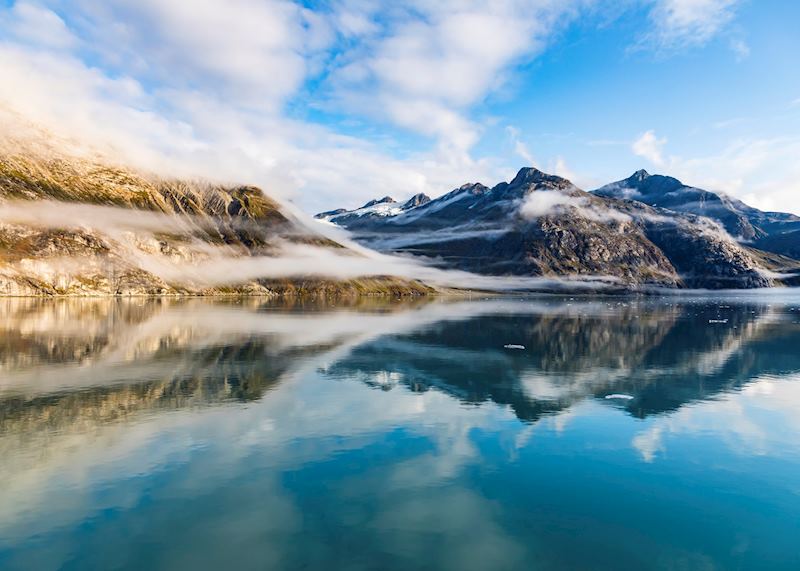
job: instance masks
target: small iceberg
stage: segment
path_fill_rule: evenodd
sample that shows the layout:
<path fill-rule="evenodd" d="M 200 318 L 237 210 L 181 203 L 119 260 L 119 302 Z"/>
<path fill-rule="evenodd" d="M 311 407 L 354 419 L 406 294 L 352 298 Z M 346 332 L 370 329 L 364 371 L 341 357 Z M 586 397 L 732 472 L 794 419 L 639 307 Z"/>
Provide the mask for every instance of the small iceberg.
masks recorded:
<path fill-rule="evenodd" d="M 603 398 L 608 399 L 633 400 L 634 398 L 633 396 L 625 394 L 609 394 Z"/>
<path fill-rule="evenodd" d="M 515 344 L 508 344 L 504 345 L 505 350 L 506 349 L 520 350 L 524 350 L 526 346 Z"/>

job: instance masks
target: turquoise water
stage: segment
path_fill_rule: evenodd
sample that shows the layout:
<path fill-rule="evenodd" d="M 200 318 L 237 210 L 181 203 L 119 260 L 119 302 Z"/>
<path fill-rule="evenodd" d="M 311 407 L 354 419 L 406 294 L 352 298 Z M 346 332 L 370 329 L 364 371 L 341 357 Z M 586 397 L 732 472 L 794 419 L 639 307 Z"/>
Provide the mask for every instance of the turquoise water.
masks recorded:
<path fill-rule="evenodd" d="M 754 295 L 724 298 L 427 300 L 387 303 L 277 305 L 255 300 L 7 300 L 0 302 L 0 569 L 353 569 L 510 570 L 613 569 L 800 569 L 800 295 Z"/>

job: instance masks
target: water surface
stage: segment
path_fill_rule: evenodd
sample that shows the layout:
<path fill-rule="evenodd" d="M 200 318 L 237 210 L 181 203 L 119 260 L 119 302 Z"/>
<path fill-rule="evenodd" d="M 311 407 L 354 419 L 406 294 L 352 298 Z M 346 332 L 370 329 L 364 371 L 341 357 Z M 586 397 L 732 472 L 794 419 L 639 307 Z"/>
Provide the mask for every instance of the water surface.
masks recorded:
<path fill-rule="evenodd" d="M 0 300 L 0 569 L 381 569 L 481 570 L 640 569 L 800 569 L 800 297 L 793 294 L 751 296 L 647 299 L 542 297 L 537 299 L 439 300 L 281 305 L 255 300 Z"/>

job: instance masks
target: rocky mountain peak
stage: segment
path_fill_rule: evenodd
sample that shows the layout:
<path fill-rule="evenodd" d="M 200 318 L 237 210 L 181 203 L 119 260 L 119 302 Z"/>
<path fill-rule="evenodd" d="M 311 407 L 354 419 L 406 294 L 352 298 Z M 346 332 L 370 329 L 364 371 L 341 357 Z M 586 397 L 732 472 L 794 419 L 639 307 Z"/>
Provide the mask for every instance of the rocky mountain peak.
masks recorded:
<path fill-rule="evenodd" d="M 384 196 L 383 198 L 377 199 L 372 200 L 363 205 L 361 208 L 368 208 L 380 204 L 386 204 L 397 203 L 392 197 L 388 196 Z"/>
<path fill-rule="evenodd" d="M 459 187 L 456 191 L 452 191 L 450 192 L 469 191 L 481 191 L 488 190 L 488 187 L 480 183 L 465 183 Z"/>
<path fill-rule="evenodd" d="M 637 190 L 643 194 L 656 195 L 666 194 L 672 192 L 685 186 L 681 181 L 673 177 L 661 175 L 652 175 L 643 169 L 636 172 L 627 179 L 621 181 L 626 188 L 632 188 Z"/>
<path fill-rule="evenodd" d="M 517 174 L 508 186 L 516 186 L 530 184 L 553 183 L 561 183 L 567 180 L 555 175 L 548 174 L 534 167 L 524 167 L 517 172 Z"/>
<path fill-rule="evenodd" d="M 401 209 L 406 210 L 420 206 L 427 203 L 431 201 L 430 197 L 423 193 L 418 193 L 412 197 L 402 205 Z"/>

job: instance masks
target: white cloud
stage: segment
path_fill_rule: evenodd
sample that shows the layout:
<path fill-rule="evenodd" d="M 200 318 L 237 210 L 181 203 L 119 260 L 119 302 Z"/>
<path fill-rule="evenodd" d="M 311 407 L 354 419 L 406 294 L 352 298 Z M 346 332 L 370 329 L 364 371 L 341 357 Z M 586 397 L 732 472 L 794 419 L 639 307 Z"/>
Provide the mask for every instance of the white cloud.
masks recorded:
<path fill-rule="evenodd" d="M 109 0 L 41 0 L 37 3 L 21 1 L 0 9 L 0 63 L 0 108 L 10 109 L 64 137 L 84 140 L 137 166 L 179 176 L 198 175 L 224 181 L 254 183 L 314 211 L 357 204 L 373 196 L 390 194 L 399 198 L 423 191 L 436 196 L 469 180 L 497 180 L 507 174 L 504 160 L 475 156 L 474 147 L 487 127 L 471 117 L 474 108 L 503 87 L 515 66 L 537 55 L 591 0 L 403 1 L 382 6 L 362 0 L 338 0 L 313 10 L 287 0 L 177 0 L 173 2 Z M 658 0 L 651 10 L 661 43 L 699 43 L 718 33 L 731 18 L 737 3 L 731 0 Z M 371 125 L 379 135 L 342 135 L 336 126 L 322 126 L 286 109 L 294 105 L 380 121 Z M 423 135 L 433 143 L 405 153 L 376 143 L 387 123 Z M 657 165 L 671 164 L 660 152 L 665 142 L 649 130 L 634 146 L 634 151 Z M 510 131 L 515 153 L 531 165 L 538 164 L 519 134 Z M 565 176 L 574 177 L 562 160 L 541 162 Z M 793 171 L 785 165 L 777 170 L 794 190 Z M 776 188 L 771 198 L 779 204 L 787 192 Z M 756 171 L 743 175 L 743 186 Z"/>
<path fill-rule="evenodd" d="M 0 65 L 4 71 L 0 89 L 0 112 L 18 114 L 37 125 L 44 125 L 54 135 L 90 144 L 130 165 L 176 176 L 203 176 L 220 181 L 258 184 L 270 192 L 295 200 L 311 211 L 328 208 L 333 204 L 363 201 L 365 193 L 408 195 L 418 192 L 440 193 L 460 184 L 462 177 L 479 177 L 487 175 L 482 161 L 458 168 L 423 154 L 398 159 L 360 139 L 340 135 L 324 127 L 287 118 L 276 111 L 276 98 L 281 99 L 284 90 L 263 92 L 265 105 L 252 109 L 247 103 L 224 96 L 215 89 L 190 89 L 179 80 L 174 87 L 164 84 L 157 90 L 150 90 L 135 75 L 111 75 L 87 64 L 69 51 L 41 51 L 16 43 L 0 44 Z M 2 136 L 18 131 L 19 122 L 5 122 Z"/>
<path fill-rule="evenodd" d="M 414 0 L 390 6 L 380 14 L 374 4 L 345 0 L 314 12 L 290 1 L 268 0 L 141 2 L 77 0 L 66 13 L 57 0 L 42 0 L 41 6 L 21 2 L 0 11 L 0 32 L 10 39 L 0 44 L 4 78 L 0 91 L 0 105 L 66 138 L 79 139 L 122 157 L 129 164 L 179 176 L 194 175 L 230 182 L 248 182 L 297 201 L 310 211 L 359 202 L 372 195 L 391 194 L 401 198 L 420 191 L 438 195 L 468 180 L 500 178 L 501 172 L 491 160 L 472 158 L 471 151 L 482 129 L 468 118 L 468 108 L 503 83 L 503 75 L 517 59 L 535 55 L 572 6 L 545 0 L 437 4 Z M 380 119 L 426 136 L 437 143 L 433 148 L 397 158 L 389 145 L 378 149 L 369 140 L 337 134 L 336 129 L 289 117 L 285 105 L 304 95 L 305 81 L 319 77 L 327 99 L 315 95 L 314 106 L 326 99 L 333 110 Z"/>
<path fill-rule="evenodd" d="M 510 138 L 513 145 L 515 154 L 522 158 L 525 162 L 527 166 L 538 168 L 540 168 L 537 161 L 525 143 L 521 139 L 521 134 L 520 130 L 512 126 L 507 126 L 506 131 Z"/>
<path fill-rule="evenodd" d="M 646 158 L 686 184 L 728 194 L 742 200 L 746 203 L 761 210 L 800 213 L 800 166 L 796 159 L 800 154 L 800 137 L 790 136 L 767 138 L 737 138 L 718 151 L 704 156 L 690 158 L 674 155 L 664 158 L 662 151 L 667 139 L 658 139 L 653 131 L 648 131 L 634 143 L 634 153 Z"/>
<path fill-rule="evenodd" d="M 514 153 L 525 161 L 525 166 L 531 166 L 554 174 L 570 181 L 582 188 L 591 188 L 598 185 L 596 181 L 578 174 L 569 167 L 564 157 L 558 156 L 553 160 L 549 160 L 545 166 L 542 166 L 522 139 L 522 135 L 521 130 L 513 126 L 507 125 L 505 130 L 513 147 Z"/>
<path fill-rule="evenodd" d="M 567 22 L 580 1 L 556 2 L 548 0 L 505 0 L 491 3 L 450 0 L 442 2 L 411 0 L 389 9 L 384 35 L 367 38 L 345 58 L 346 62 L 334 71 L 333 76 L 337 86 L 336 95 L 344 104 L 385 117 L 400 125 L 438 138 L 442 149 L 456 160 L 463 160 L 478 137 L 479 127 L 465 117 L 464 110 L 504 84 L 504 74 L 512 63 L 539 53 L 555 30 Z"/>
<path fill-rule="evenodd" d="M 691 180 L 693 185 L 728 193 L 759 209 L 770 211 L 788 211 L 800 214 L 800 166 L 795 159 L 800 153 L 800 137 L 777 137 L 761 139 L 741 139 L 733 141 L 718 153 L 703 157 L 687 159 L 673 157 L 670 161 L 670 171 L 685 181 Z"/>
<path fill-rule="evenodd" d="M 57 49 L 74 47 L 77 41 L 64 22 L 55 12 L 32 3 L 24 2 L 16 2 L 6 13 L 0 12 L 0 30 L 5 29 L 10 36 L 21 42 L 28 43 L 41 47 Z"/>
<path fill-rule="evenodd" d="M 548 215 L 557 211 L 559 207 L 570 206 L 580 206 L 581 202 L 574 197 L 555 191 L 534 191 L 529 194 L 520 209 L 520 213 L 527 218 L 536 218 Z"/>
<path fill-rule="evenodd" d="M 641 46 L 650 46 L 661 51 L 670 51 L 703 45 L 719 33 L 734 17 L 736 8 L 741 0 L 655 0 L 650 16 L 654 29 L 642 37 Z"/>
<path fill-rule="evenodd" d="M 520 207 L 520 213 L 524 218 L 533 219 L 569 210 L 578 216 L 601 223 L 612 223 L 627 222 L 631 220 L 630 216 L 612 208 L 608 208 L 601 204 L 596 203 L 590 196 L 572 195 L 557 191 L 535 190 L 526 196 Z"/>
<path fill-rule="evenodd" d="M 168 2 L 149 0 L 130 2 L 123 0 L 79 0 L 78 6 L 84 19 L 77 19 L 80 33 L 85 35 L 100 58 L 112 67 L 122 67 L 140 77 L 180 90 L 195 90 L 233 98 L 229 104 L 250 106 L 262 109 L 274 108 L 297 90 L 305 78 L 310 57 L 332 40 L 332 35 L 321 28 L 316 19 L 311 21 L 297 4 L 281 0 L 175 0 Z"/>
<path fill-rule="evenodd" d="M 547 171 L 570 181 L 578 187 L 582 189 L 592 189 L 601 186 L 606 182 L 598 179 L 592 176 L 587 176 L 580 172 L 576 171 L 568 165 L 565 158 L 561 156 L 557 156 L 555 160 L 548 163 L 548 167 Z"/>
<path fill-rule="evenodd" d="M 554 174 L 563 178 L 565 178 L 573 182 L 576 182 L 578 175 L 571 170 L 566 163 L 565 159 L 561 156 L 557 157 L 553 170 L 552 168 Z"/>
<path fill-rule="evenodd" d="M 632 150 L 635 155 L 645 158 L 656 166 L 663 166 L 665 163 L 662 153 L 662 149 L 667 142 L 666 138 L 659 139 L 656 135 L 654 130 L 648 130 L 639 137 L 632 145 Z"/>

